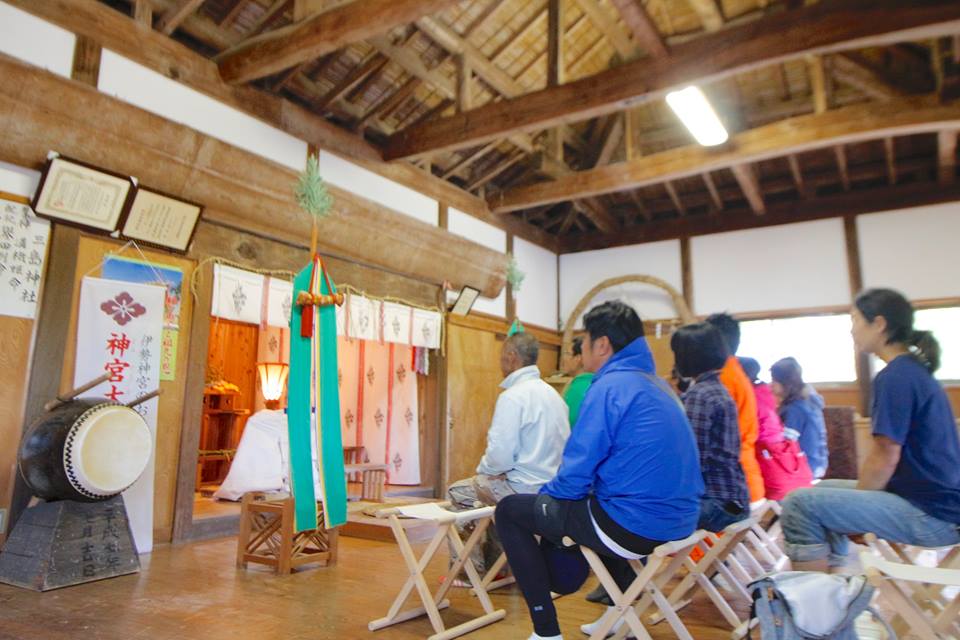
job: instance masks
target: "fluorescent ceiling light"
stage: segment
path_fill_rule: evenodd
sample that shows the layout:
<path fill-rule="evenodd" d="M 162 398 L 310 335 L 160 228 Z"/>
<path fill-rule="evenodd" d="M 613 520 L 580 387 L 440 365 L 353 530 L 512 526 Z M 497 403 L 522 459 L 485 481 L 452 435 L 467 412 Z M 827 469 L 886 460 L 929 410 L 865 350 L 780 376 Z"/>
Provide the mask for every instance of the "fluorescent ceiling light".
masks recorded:
<path fill-rule="evenodd" d="M 687 128 L 699 144 L 706 146 L 714 146 L 724 143 L 728 138 L 728 134 L 716 113 L 700 89 L 695 86 L 690 86 L 680 90 L 667 93 L 666 99 L 667 103 Z"/>

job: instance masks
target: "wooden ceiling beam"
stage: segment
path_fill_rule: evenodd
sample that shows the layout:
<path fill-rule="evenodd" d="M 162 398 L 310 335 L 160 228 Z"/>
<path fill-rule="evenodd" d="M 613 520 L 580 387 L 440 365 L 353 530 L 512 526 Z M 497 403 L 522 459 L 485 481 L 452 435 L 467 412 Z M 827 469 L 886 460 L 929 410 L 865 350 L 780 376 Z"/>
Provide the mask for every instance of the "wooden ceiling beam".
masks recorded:
<path fill-rule="evenodd" d="M 378 72 L 388 63 L 389 59 L 377 53 L 373 53 L 367 59 L 356 66 L 337 84 L 315 104 L 315 110 L 321 111 L 347 94 L 369 76 Z"/>
<path fill-rule="evenodd" d="M 661 58 L 669 55 L 669 50 L 665 40 L 646 10 L 639 0 L 611 0 L 611 4 L 618 10 L 622 19 L 632 33 L 634 41 L 650 56 L 654 58 Z"/>
<path fill-rule="evenodd" d="M 619 222 L 599 200 L 592 198 L 588 198 L 574 204 L 574 207 L 585 217 L 591 221 L 600 231 L 610 233 L 618 231 L 621 226 Z"/>
<path fill-rule="evenodd" d="M 205 0 L 179 0 L 176 4 L 165 12 L 161 17 L 157 25 L 157 30 L 167 35 L 171 35 L 190 15 L 196 12 Z"/>
<path fill-rule="evenodd" d="M 960 185 L 932 190 L 930 182 L 905 184 L 892 187 L 884 187 L 864 192 L 858 191 L 770 205 L 765 216 L 755 216 L 749 208 L 727 212 L 722 216 L 691 216 L 673 221 L 669 224 L 645 224 L 629 227 L 614 233 L 596 233 L 567 235 L 561 242 L 560 253 L 567 253 L 666 240 L 806 221 L 915 207 L 960 200 Z"/>
<path fill-rule="evenodd" d="M 826 84 L 826 77 L 822 57 L 815 55 L 805 57 L 811 89 L 811 97 L 813 104 L 814 113 L 820 114 L 826 112 L 828 108 L 828 104 Z"/>
<path fill-rule="evenodd" d="M 134 7 L 134 19 L 137 24 L 144 26 L 148 28 L 152 28 L 153 18 L 153 8 L 149 0 L 134 0 L 133 9 Z"/>
<path fill-rule="evenodd" d="M 344 47 L 388 32 L 395 27 L 413 22 L 423 17 L 440 11 L 453 4 L 455 0 L 358 0 L 309 17 L 295 24 L 262 35 L 244 43 L 219 58 L 220 75 L 230 83 L 239 84 L 277 73 L 298 64 Z"/>
<path fill-rule="evenodd" d="M 497 147 L 498 143 L 490 143 L 471 153 L 466 155 L 452 167 L 445 172 L 441 177 L 445 180 L 459 173 L 466 168 Z"/>
<path fill-rule="evenodd" d="M 274 19 L 291 5 L 293 0 L 274 0 L 252 26 L 245 36 L 247 38 L 244 42 L 259 35 Z"/>
<path fill-rule="evenodd" d="M 719 30 L 724 25 L 724 18 L 715 0 L 687 0 L 688 3 L 698 16 L 705 31 L 712 32 Z"/>
<path fill-rule="evenodd" d="M 912 98 L 884 103 L 868 103 L 833 110 L 826 113 L 801 116 L 735 134 L 723 150 L 708 149 L 697 145 L 693 145 L 644 156 L 630 161 L 578 172 L 549 183 L 515 188 L 498 195 L 490 204 L 496 213 L 524 209 L 537 205 L 630 190 L 644 186 L 724 168 L 807 151 L 892 136 L 936 131 L 957 127 L 960 123 L 960 104 L 943 105 L 931 98 Z"/>
<path fill-rule="evenodd" d="M 848 161 L 844 145 L 840 144 L 835 146 L 833 149 L 837 164 L 838 171 L 841 179 L 841 183 L 844 191 L 851 191 L 851 183 L 848 168 Z"/>
<path fill-rule="evenodd" d="M 765 205 L 762 192 L 756 172 L 753 166 L 749 164 L 737 164 L 730 168 L 738 183 L 750 207 L 754 214 L 759 216 L 766 213 L 766 205 Z"/>
<path fill-rule="evenodd" d="M 47 0 L 40 2 L 29 0 L 7 0 L 10 4 L 77 34 L 92 38 L 104 47 L 148 68 L 284 131 L 297 138 L 327 149 L 337 149 L 340 154 L 352 158 L 380 159 L 379 151 L 360 137 L 336 126 L 319 115 L 291 102 L 248 87 L 231 87 L 220 79 L 216 64 L 161 33 L 140 27 L 129 17 L 95 0 Z"/>
<path fill-rule="evenodd" d="M 895 149 L 893 137 L 887 137 L 883 139 L 884 144 L 885 160 L 887 171 L 888 183 L 892 186 L 897 184 L 897 170 Z"/>
<path fill-rule="evenodd" d="M 712 204 L 715 210 L 718 212 L 724 210 L 724 203 L 718 191 L 710 172 L 706 172 L 702 174 L 703 181 L 709 193 Z"/>
<path fill-rule="evenodd" d="M 388 97 L 382 100 L 363 115 L 353 128 L 356 130 L 362 130 L 372 119 L 384 118 L 388 117 L 391 112 L 398 107 L 411 96 L 422 83 L 421 79 L 414 77 L 410 77 Z"/>
<path fill-rule="evenodd" d="M 671 181 L 665 181 L 663 186 L 679 216 L 683 217 L 687 215 L 687 209 L 681 200 L 677 192 L 675 187 Z"/>
<path fill-rule="evenodd" d="M 960 4 L 952 0 L 928 0 L 920 6 L 907 0 L 833 0 L 792 12 L 788 21 L 781 15 L 771 15 L 741 26 L 729 28 L 674 47 L 671 56 L 658 60 L 638 60 L 576 81 L 530 93 L 509 101 L 486 105 L 465 114 L 458 114 L 424 126 L 409 128 L 390 137 L 385 154 L 390 160 L 408 157 L 425 152 L 469 147 L 517 132 L 540 130 L 621 110 L 661 97 L 670 89 L 692 82 L 707 83 L 747 70 L 804 56 L 960 32 Z"/>
<path fill-rule="evenodd" d="M 938 181 L 940 185 L 950 185 L 956 182 L 956 162 L 957 138 L 958 132 L 955 128 L 950 130 L 943 130 L 938 133 Z"/>
<path fill-rule="evenodd" d="M 510 157 L 488 169 L 473 180 L 466 187 L 467 191 L 473 191 L 483 186 L 496 177 L 525 158 L 524 152 L 516 152 Z"/>
<path fill-rule="evenodd" d="M 841 54 L 832 57 L 833 69 L 833 77 L 837 80 L 860 91 L 872 99 L 885 101 L 905 96 L 904 92 L 886 82 L 883 78 L 872 69 L 861 64 L 856 60 L 846 55 Z"/>
<path fill-rule="evenodd" d="M 799 160 L 796 154 L 789 154 L 787 158 L 791 173 L 792 178 L 798 194 L 801 198 L 805 198 L 809 197 L 809 193 L 808 188 L 805 182 Z"/>
<path fill-rule="evenodd" d="M 626 61 L 637 58 L 638 47 L 632 43 L 627 35 L 617 22 L 611 18 L 597 0 L 575 0 L 576 4 L 598 30 L 606 39 L 621 58 Z"/>
<path fill-rule="evenodd" d="M 485 28 L 492 23 L 498 11 L 504 4 L 498 0 L 488 0 L 488 4 L 485 8 L 464 30 L 464 37 L 468 38 L 474 33 Z"/>

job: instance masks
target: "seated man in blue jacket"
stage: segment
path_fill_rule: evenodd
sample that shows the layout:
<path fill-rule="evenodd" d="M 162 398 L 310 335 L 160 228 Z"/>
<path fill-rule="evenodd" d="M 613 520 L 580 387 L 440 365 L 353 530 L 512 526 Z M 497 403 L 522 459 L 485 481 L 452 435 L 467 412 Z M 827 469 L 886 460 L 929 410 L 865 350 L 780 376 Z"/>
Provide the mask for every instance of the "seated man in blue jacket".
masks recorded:
<path fill-rule="evenodd" d="M 557 475 L 536 495 L 506 496 L 496 508 L 496 526 L 512 569 L 529 608 L 534 627 L 531 640 L 561 639 L 556 612 L 550 595 L 551 587 L 570 593 L 580 586 L 572 584 L 556 587 L 575 573 L 581 585 L 587 574 L 581 555 L 557 553 L 548 543 L 559 545 L 564 535 L 598 552 L 622 590 L 627 588 L 635 576 L 626 560 L 649 554 L 657 545 L 689 536 L 696 529 L 701 495 L 704 491 L 696 443 L 683 407 L 663 381 L 656 378 L 653 358 L 643 335 L 643 324 L 634 309 L 617 300 L 593 307 L 584 318 L 585 335 L 581 352 L 585 368 L 597 374 L 585 396 L 577 423 L 566 445 Z M 565 559 L 563 569 L 547 559 Z M 535 536 L 544 538 L 539 545 Z"/>

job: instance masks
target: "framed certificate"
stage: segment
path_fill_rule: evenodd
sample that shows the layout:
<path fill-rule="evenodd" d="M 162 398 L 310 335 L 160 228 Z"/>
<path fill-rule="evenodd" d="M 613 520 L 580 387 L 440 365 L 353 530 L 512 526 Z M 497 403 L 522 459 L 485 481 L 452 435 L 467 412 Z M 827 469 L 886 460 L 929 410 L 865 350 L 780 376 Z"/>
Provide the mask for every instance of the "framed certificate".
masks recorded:
<path fill-rule="evenodd" d="M 135 187 L 132 178 L 103 170 L 78 161 L 59 156 L 51 159 L 44 169 L 38 189 L 32 205 L 34 211 L 39 215 L 58 222 L 111 233 L 117 230 L 131 202 Z"/>
<path fill-rule="evenodd" d="M 139 187 L 136 191 L 132 204 L 121 228 L 122 237 L 150 245 L 182 253 L 186 253 L 195 232 L 203 209 L 202 205 L 180 199 L 146 187 Z"/>
<path fill-rule="evenodd" d="M 464 286 L 461 290 L 457 298 L 450 311 L 451 314 L 458 315 L 467 315 L 470 311 L 480 292 L 476 289 L 469 286 Z"/>

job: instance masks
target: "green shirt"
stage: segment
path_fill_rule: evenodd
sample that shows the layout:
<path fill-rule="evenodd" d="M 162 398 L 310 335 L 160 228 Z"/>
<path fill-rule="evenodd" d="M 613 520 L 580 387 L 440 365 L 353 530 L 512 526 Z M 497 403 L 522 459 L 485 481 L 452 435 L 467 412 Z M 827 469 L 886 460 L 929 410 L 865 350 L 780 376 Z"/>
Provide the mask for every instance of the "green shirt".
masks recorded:
<path fill-rule="evenodd" d="M 594 374 L 589 372 L 585 372 L 577 375 L 570 383 L 564 392 L 564 399 L 568 406 L 570 423 L 571 428 L 575 425 L 579 416 L 580 408 L 588 388 L 592 382 Z"/>

